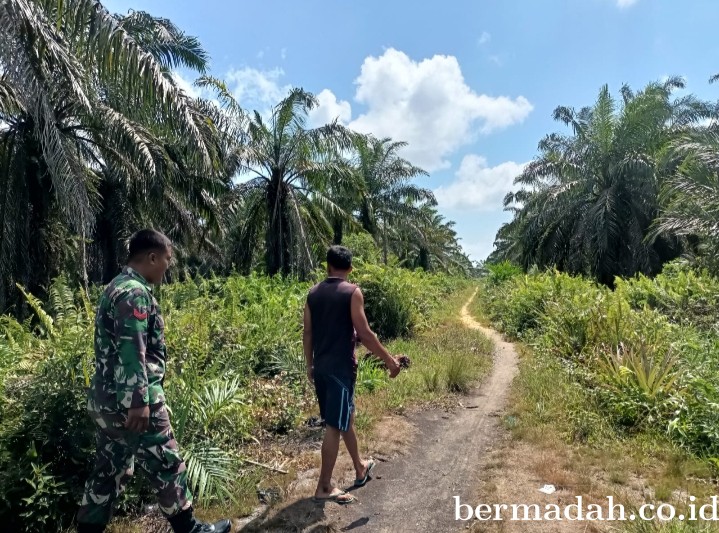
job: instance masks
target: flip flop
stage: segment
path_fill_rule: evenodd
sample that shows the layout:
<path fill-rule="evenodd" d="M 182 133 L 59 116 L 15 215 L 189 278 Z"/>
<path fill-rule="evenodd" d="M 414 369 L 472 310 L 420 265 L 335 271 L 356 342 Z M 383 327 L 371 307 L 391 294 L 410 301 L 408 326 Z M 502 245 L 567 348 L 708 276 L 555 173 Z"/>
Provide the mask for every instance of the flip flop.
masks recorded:
<path fill-rule="evenodd" d="M 332 501 L 338 504 L 343 505 L 347 505 L 356 502 L 357 498 L 345 491 L 341 491 L 328 497 L 319 498 L 313 495 L 312 500 L 317 503 L 328 501 Z"/>
<path fill-rule="evenodd" d="M 370 458 L 367 464 L 367 470 L 364 478 L 355 480 L 354 485 L 356 487 L 361 487 L 365 485 L 369 479 L 372 471 L 376 464 L 374 460 Z"/>

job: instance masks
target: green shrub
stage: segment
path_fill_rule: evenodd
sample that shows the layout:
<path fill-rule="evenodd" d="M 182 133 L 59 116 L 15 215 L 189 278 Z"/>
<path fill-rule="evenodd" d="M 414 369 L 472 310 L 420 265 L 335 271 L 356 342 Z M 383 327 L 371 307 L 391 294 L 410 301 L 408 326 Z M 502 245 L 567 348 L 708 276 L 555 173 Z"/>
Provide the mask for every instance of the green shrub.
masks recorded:
<path fill-rule="evenodd" d="M 490 317 L 502 331 L 516 338 L 523 338 L 541 328 L 546 306 L 550 302 L 562 302 L 566 299 L 574 297 L 592 289 L 592 285 L 580 279 L 556 271 L 533 275 L 515 276 L 508 278 L 506 282 L 495 286 L 488 285 L 486 291 L 480 291 L 480 298 Z"/>
<path fill-rule="evenodd" d="M 388 380 L 388 375 L 386 370 L 378 359 L 370 356 L 368 357 L 360 357 L 358 362 L 356 388 L 358 392 L 365 392 L 372 393 L 378 388 L 386 384 Z"/>
<path fill-rule="evenodd" d="M 559 298 L 544 303 L 544 313 L 540 320 L 540 324 L 542 333 L 541 340 L 546 348 L 559 357 L 564 358 L 582 359 L 595 340 L 596 331 L 606 303 L 606 290 L 592 285 L 575 288 Z"/>
<path fill-rule="evenodd" d="M 692 377 L 686 383 L 683 395 L 673 398 L 674 416 L 668 424 L 669 435 L 684 448 L 704 457 L 709 457 L 716 461 L 719 456 L 719 393 L 715 375 L 708 379 L 701 377 Z"/>
<path fill-rule="evenodd" d="M 301 320 L 305 297 L 310 283 L 251 275 L 247 277 L 235 276 L 226 279 L 192 280 L 162 287 L 162 303 L 166 321 L 168 350 L 172 364 L 178 363 L 178 371 L 186 371 L 192 374 L 220 374 L 230 371 L 237 373 L 271 374 L 277 370 L 277 361 L 296 355 L 301 348 Z"/>
<path fill-rule="evenodd" d="M 31 495 L 22 499 L 24 510 L 19 516 L 24 519 L 24 531 L 32 532 L 40 530 L 46 531 L 57 527 L 57 524 L 67 520 L 58 503 L 58 498 L 67 494 L 68 490 L 65 482 L 52 475 L 48 474 L 47 471 L 50 465 L 39 466 L 31 462 L 32 472 L 32 477 L 24 479 L 31 489 Z"/>
<path fill-rule="evenodd" d="M 416 328 L 424 325 L 432 309 L 441 301 L 441 297 L 451 292 L 457 286 L 444 276 L 396 268 L 385 268 L 374 265 L 362 265 L 352 274 L 351 281 L 359 285 L 364 295 L 367 317 L 371 327 L 380 338 L 386 340 L 411 335 Z"/>
<path fill-rule="evenodd" d="M 403 336 L 410 334 L 413 327 L 412 302 L 417 287 L 406 277 L 399 279 L 387 274 L 385 270 L 368 264 L 351 279 L 360 286 L 363 293 L 366 305 L 366 312 L 369 323 L 374 332 L 382 339 L 386 340 Z"/>
<path fill-rule="evenodd" d="M 342 245 L 348 248 L 351 252 L 353 256 L 353 261 L 356 265 L 367 264 L 379 264 L 381 261 L 381 251 L 374 239 L 369 233 L 363 232 L 349 234 L 344 236 Z"/>
<path fill-rule="evenodd" d="M 617 291 L 624 296 L 633 309 L 640 309 L 647 306 L 660 312 L 674 323 L 719 332 L 719 318 L 716 313 L 719 303 L 719 280 L 706 272 L 695 271 L 679 261 L 664 266 L 662 273 L 652 279 L 642 275 L 629 280 L 617 280 Z"/>
<path fill-rule="evenodd" d="M 488 282 L 493 285 L 500 285 L 513 278 L 521 275 L 524 273 L 521 267 L 508 261 L 502 261 L 504 262 L 493 264 L 487 264 L 485 265 L 488 272 L 487 279 Z"/>
<path fill-rule="evenodd" d="M 0 519 L 12 531 L 19 511 L 39 522 L 47 520 L 56 528 L 62 528 L 72 516 L 58 511 L 75 508 L 90 469 L 90 464 L 94 450 L 94 437 L 86 409 L 86 392 L 85 367 L 89 345 L 87 332 L 82 330 L 65 330 L 58 327 L 59 334 L 53 343 L 45 343 L 25 359 L 20 367 L 7 377 L 3 385 L 3 408 L 0 414 L 0 492 L 3 496 L 0 511 Z M 25 480 L 33 480 L 44 488 L 42 496 Z M 42 473 L 49 481 L 40 483 L 35 465 L 41 465 Z M 63 486 L 66 490 L 54 492 L 46 489 L 51 483 Z M 43 357 L 38 361 L 32 361 L 36 355 Z"/>

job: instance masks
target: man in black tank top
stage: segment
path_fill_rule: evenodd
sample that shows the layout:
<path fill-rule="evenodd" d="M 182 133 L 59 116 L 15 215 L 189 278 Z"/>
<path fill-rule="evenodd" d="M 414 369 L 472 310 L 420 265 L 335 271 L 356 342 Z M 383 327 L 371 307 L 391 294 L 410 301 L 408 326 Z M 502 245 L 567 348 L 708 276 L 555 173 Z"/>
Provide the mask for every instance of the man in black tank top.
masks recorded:
<path fill-rule="evenodd" d="M 310 290 L 304 312 L 303 343 L 309 381 L 314 384 L 322 418 L 325 422 L 326 429 L 322 447 L 322 460 L 320 477 L 314 497 L 319 500 L 332 500 L 343 505 L 355 501 L 353 496 L 332 485 L 331 479 L 339 448 L 340 436 L 344 441 L 356 471 L 356 486 L 363 486 L 367 481 L 374 464 L 372 460 L 362 461 L 359 455 L 356 433 L 354 427 L 354 403 L 353 399 L 357 365 L 355 346 L 358 340 L 374 354 L 378 355 L 385 363 L 392 379 L 401 371 L 398 361 L 392 357 L 369 327 L 364 310 L 364 299 L 360 289 L 346 280 L 352 269 L 350 250 L 340 246 L 332 246 L 327 253 L 328 277 Z"/>

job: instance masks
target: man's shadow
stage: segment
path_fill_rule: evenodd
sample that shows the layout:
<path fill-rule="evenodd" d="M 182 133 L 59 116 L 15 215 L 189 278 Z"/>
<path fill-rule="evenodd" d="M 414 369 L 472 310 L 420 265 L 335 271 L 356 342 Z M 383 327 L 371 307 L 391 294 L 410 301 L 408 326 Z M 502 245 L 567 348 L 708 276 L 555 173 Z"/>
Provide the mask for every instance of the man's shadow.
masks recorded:
<path fill-rule="evenodd" d="M 321 523 L 327 518 L 324 510 L 326 502 L 316 502 L 309 498 L 302 498 L 278 510 L 274 508 L 268 508 L 260 515 L 240 529 L 241 532 L 301 532 L 307 530 L 311 533 L 328 533 L 335 530 L 329 526 Z"/>
<path fill-rule="evenodd" d="M 274 509 L 268 508 L 260 515 L 242 527 L 239 531 L 251 533 L 258 532 L 283 532 L 332 533 L 336 532 L 337 528 L 325 523 L 325 505 L 334 505 L 330 502 L 317 502 L 310 498 L 302 498 L 273 513 Z M 363 517 L 338 530 L 344 532 L 365 526 L 370 521 L 369 517 Z M 354 488 L 347 487 L 348 491 Z"/>

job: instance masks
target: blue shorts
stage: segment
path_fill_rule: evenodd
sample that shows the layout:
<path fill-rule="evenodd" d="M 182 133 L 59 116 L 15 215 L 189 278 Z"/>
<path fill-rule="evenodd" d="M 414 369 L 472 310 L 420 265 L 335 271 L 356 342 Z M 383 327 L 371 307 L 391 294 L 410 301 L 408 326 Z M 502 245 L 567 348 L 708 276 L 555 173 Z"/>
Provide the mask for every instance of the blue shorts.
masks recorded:
<path fill-rule="evenodd" d="M 337 376 L 321 372 L 314 372 L 314 383 L 321 416 L 327 425 L 339 429 L 342 433 L 349 429 L 350 418 L 355 406 L 353 400 L 355 383 L 354 378 L 350 377 Z"/>

